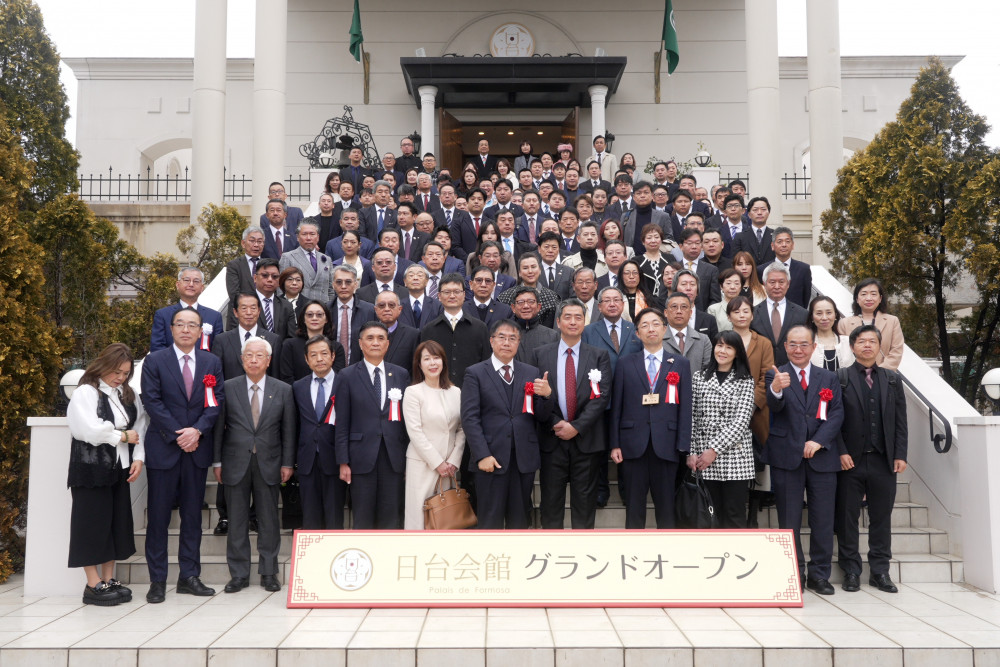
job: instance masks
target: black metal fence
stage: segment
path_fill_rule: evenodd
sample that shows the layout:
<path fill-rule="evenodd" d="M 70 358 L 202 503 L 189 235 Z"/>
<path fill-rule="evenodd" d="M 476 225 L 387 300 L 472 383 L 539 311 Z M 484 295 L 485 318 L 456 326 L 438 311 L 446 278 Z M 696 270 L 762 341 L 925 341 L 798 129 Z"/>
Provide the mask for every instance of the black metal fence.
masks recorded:
<path fill-rule="evenodd" d="M 110 166 L 107 173 L 78 175 L 78 192 L 81 199 L 92 201 L 171 202 L 184 202 L 190 200 L 191 181 L 189 168 L 185 168 L 183 174 L 169 175 L 152 174 L 152 168 L 147 168 L 145 175 L 141 173 L 115 174 Z M 243 174 L 237 175 L 224 170 L 224 202 L 245 202 L 252 200 L 252 179 Z M 295 201 L 311 201 L 309 175 L 290 175 L 283 182 L 289 199 Z"/>
<path fill-rule="evenodd" d="M 795 173 L 790 174 L 786 172 L 782 177 L 783 187 L 782 197 L 785 199 L 806 199 L 810 198 L 810 183 L 811 179 L 808 175 L 806 166 L 803 164 L 801 174 Z M 734 180 L 742 180 L 746 186 L 748 192 L 755 194 L 752 187 L 749 173 L 744 174 L 737 171 L 735 174 L 729 173 L 720 176 L 720 183 L 727 184 Z"/>

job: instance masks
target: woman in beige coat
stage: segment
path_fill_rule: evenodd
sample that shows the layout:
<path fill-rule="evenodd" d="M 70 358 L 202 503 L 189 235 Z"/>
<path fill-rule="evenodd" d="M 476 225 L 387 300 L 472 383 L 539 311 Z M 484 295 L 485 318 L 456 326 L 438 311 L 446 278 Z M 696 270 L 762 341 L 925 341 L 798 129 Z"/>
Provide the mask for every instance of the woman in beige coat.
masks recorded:
<path fill-rule="evenodd" d="M 424 526 L 423 506 L 426 499 L 436 492 L 438 481 L 444 477 L 453 477 L 461 463 L 465 441 L 460 415 L 461 391 L 449 381 L 445 349 L 436 341 L 426 341 L 417 346 L 414 355 L 412 384 L 405 393 L 402 403 L 403 415 L 410 441 L 407 451 L 405 482 L 405 501 L 404 528 L 408 530 L 422 530 Z"/>
<path fill-rule="evenodd" d="M 874 278 L 867 278 L 858 283 L 854 290 L 853 316 L 839 320 L 838 333 L 849 336 L 852 331 L 863 324 L 874 324 L 881 334 L 880 351 L 876 358 L 877 365 L 882 368 L 897 370 L 904 352 L 904 337 L 898 318 L 885 312 L 886 300 L 884 289 L 880 281 Z"/>

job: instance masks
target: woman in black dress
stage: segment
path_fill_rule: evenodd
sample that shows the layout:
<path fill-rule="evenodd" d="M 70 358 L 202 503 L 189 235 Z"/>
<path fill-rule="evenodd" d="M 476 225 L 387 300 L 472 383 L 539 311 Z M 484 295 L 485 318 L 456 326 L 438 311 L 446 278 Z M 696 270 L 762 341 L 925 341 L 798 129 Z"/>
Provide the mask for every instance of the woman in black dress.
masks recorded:
<path fill-rule="evenodd" d="M 279 379 L 290 384 L 312 373 L 305 358 L 305 342 L 314 336 L 323 335 L 332 341 L 334 354 L 333 369 L 336 373 L 344 368 L 346 357 L 343 347 L 337 340 L 333 332 L 334 321 L 327 306 L 320 301 L 312 300 L 305 303 L 296 332 L 296 336 L 284 339 L 281 346 L 281 357 L 279 365 Z"/>

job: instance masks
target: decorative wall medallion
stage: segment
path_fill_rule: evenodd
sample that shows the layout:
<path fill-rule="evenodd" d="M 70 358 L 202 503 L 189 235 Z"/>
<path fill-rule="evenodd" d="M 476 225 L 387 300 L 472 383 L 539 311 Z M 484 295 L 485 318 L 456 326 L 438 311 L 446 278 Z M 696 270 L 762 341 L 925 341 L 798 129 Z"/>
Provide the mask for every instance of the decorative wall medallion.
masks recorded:
<path fill-rule="evenodd" d="M 532 34 L 524 25 L 511 22 L 499 26 L 493 34 L 490 43 L 490 51 L 494 57 L 529 57 L 533 55 L 535 46 Z"/>

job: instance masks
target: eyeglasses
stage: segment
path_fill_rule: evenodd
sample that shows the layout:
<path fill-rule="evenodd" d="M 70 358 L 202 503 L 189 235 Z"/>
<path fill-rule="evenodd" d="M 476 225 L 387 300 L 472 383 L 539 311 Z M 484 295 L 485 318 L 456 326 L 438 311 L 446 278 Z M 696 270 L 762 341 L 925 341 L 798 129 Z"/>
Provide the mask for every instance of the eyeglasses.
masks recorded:
<path fill-rule="evenodd" d="M 325 314 L 321 312 L 308 312 L 303 315 L 307 318 L 324 318 Z"/>
<path fill-rule="evenodd" d="M 332 283 L 336 286 L 350 286 L 354 284 L 354 280 L 348 279 L 346 280 L 336 280 Z"/>
<path fill-rule="evenodd" d="M 445 296 L 459 296 L 465 293 L 463 290 L 455 290 L 450 289 L 446 290 L 439 290 L 439 294 Z"/>
<path fill-rule="evenodd" d="M 242 354 L 242 358 L 248 360 L 263 360 L 270 356 L 266 353 L 260 352 L 246 352 Z"/>
<path fill-rule="evenodd" d="M 190 285 L 197 285 L 203 283 L 202 279 L 196 278 L 182 278 L 179 282 Z"/>
<path fill-rule="evenodd" d="M 519 341 L 519 335 L 506 335 L 498 334 L 493 336 L 493 338 L 502 343 L 515 343 Z"/>
<path fill-rule="evenodd" d="M 376 309 L 393 309 L 400 306 L 398 304 L 388 303 L 384 303 L 378 304 L 374 304 Z"/>
<path fill-rule="evenodd" d="M 182 322 L 176 322 L 171 325 L 174 328 L 181 330 L 195 330 L 200 329 L 202 325 L 200 323 Z"/>
<path fill-rule="evenodd" d="M 606 304 L 620 304 L 624 303 L 623 299 L 616 297 L 611 297 L 607 298 L 601 299 L 601 303 Z"/>
<path fill-rule="evenodd" d="M 477 277 L 472 280 L 473 283 L 482 284 L 490 284 L 495 282 L 494 279 L 490 278 Z"/>
<path fill-rule="evenodd" d="M 532 306 L 537 305 L 538 301 L 533 299 L 526 300 L 522 299 L 514 301 L 514 305 L 519 306 L 517 307 Z"/>
<path fill-rule="evenodd" d="M 786 341 L 786 346 L 791 349 L 798 350 L 804 350 L 812 347 L 813 343 L 792 343 Z"/>

